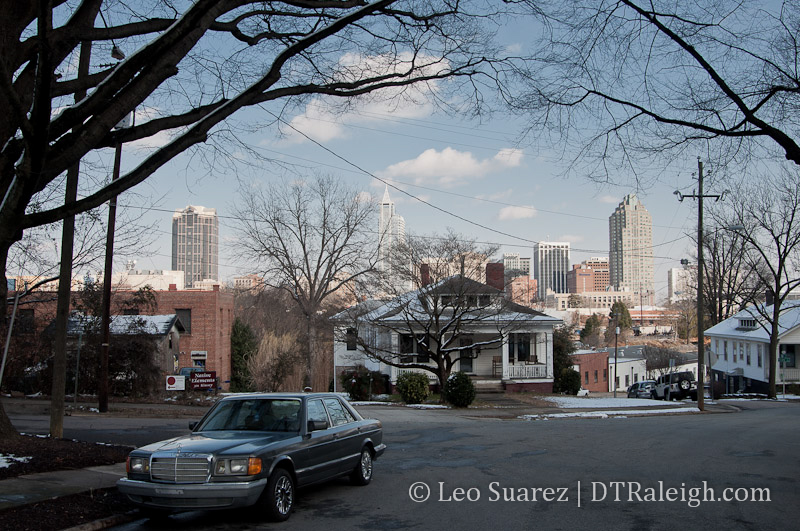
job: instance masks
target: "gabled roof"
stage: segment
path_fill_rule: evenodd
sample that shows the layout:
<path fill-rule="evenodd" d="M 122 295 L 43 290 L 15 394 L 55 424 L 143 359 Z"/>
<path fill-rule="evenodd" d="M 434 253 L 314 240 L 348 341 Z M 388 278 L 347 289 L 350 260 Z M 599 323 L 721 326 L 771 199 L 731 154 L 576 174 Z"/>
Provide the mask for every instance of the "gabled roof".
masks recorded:
<path fill-rule="evenodd" d="M 765 341 L 769 341 L 769 335 L 761 324 L 765 324 L 765 320 L 759 313 L 755 307 L 748 307 L 705 331 L 706 336 L 718 336 Z M 800 327 L 800 301 L 793 300 L 783 302 L 779 323 L 779 338 Z M 757 324 L 755 328 L 741 328 L 739 322 L 744 319 L 749 320 L 755 320 Z M 771 315 L 773 306 L 764 306 L 765 311 Z"/>
<path fill-rule="evenodd" d="M 111 317 L 109 330 L 111 335 L 149 335 L 166 336 L 172 329 L 174 325 L 179 332 L 184 332 L 185 328 L 176 314 L 167 314 L 165 315 L 117 315 Z M 91 325 L 100 326 L 100 318 L 78 314 L 74 314 L 69 317 L 67 324 L 67 334 L 74 337 Z"/>
<path fill-rule="evenodd" d="M 416 290 L 408 292 L 388 301 L 368 300 L 332 316 L 333 321 L 346 321 L 358 318 L 368 321 L 405 321 L 408 315 L 424 316 L 428 314 L 427 299 L 432 296 L 455 295 L 488 295 L 501 298 L 503 291 L 462 276 L 456 275 Z M 562 320 L 503 298 L 503 307 L 497 310 L 484 311 L 484 316 L 478 310 L 469 317 L 473 322 L 508 322 L 531 321 L 559 324 Z"/>

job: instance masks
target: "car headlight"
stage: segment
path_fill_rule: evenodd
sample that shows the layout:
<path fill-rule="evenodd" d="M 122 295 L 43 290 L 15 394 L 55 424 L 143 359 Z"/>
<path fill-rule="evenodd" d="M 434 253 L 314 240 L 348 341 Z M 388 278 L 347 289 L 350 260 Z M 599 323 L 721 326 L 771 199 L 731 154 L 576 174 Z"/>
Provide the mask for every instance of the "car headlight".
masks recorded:
<path fill-rule="evenodd" d="M 239 458 L 221 459 L 217 460 L 215 468 L 215 475 L 255 475 L 261 472 L 262 467 L 260 458 L 254 458 Z"/>
<path fill-rule="evenodd" d="M 143 457 L 131 457 L 129 456 L 127 460 L 127 473 L 149 473 L 149 458 Z"/>

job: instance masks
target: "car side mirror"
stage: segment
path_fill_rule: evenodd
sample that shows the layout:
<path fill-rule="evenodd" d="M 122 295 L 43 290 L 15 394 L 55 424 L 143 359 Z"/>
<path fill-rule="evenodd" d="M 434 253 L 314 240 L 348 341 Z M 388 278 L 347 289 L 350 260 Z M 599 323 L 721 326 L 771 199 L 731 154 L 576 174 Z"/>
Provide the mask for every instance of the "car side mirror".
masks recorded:
<path fill-rule="evenodd" d="M 307 430 L 309 433 L 315 431 L 324 430 L 328 428 L 328 421 L 319 421 L 309 420 L 307 424 Z"/>
<path fill-rule="evenodd" d="M 190 421 L 188 425 L 190 430 L 194 431 L 195 427 L 199 424 L 198 423 L 197 421 Z"/>

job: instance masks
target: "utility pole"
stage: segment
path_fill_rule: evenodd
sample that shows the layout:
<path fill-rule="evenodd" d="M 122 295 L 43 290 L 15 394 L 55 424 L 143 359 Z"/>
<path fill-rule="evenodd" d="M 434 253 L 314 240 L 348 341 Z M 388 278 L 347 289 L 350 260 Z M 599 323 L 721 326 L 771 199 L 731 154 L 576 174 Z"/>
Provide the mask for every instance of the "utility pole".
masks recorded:
<path fill-rule="evenodd" d="M 703 313 L 703 285 L 704 273 L 703 240 L 703 198 L 714 198 L 717 202 L 725 195 L 703 195 L 703 163 L 698 156 L 698 194 L 684 195 L 677 190 L 673 193 L 678 196 L 680 203 L 685 198 L 693 198 L 698 200 L 697 255 L 698 253 L 697 274 L 697 309 L 698 363 L 698 381 L 697 398 L 698 410 L 704 411 L 705 360 Z"/>

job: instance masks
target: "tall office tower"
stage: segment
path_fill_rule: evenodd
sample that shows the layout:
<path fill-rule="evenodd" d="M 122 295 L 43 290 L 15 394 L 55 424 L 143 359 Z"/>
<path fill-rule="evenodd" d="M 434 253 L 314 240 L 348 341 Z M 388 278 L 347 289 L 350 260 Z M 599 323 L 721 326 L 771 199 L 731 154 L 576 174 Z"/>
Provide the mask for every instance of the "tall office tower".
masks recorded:
<path fill-rule="evenodd" d="M 546 242 L 542 241 L 535 244 L 533 260 L 534 268 L 534 277 L 537 281 L 537 293 L 540 300 L 546 299 L 548 289 L 556 293 L 568 293 L 567 274 L 570 269 L 570 244 L 566 242 Z"/>
<path fill-rule="evenodd" d="M 218 220 L 215 209 L 198 206 L 189 206 L 175 212 L 172 218 L 172 270 L 184 271 L 186 288 L 194 288 L 194 283 L 207 279 L 218 280 L 219 261 L 218 256 Z"/>
<path fill-rule="evenodd" d="M 675 303 L 684 300 L 689 300 L 694 297 L 696 293 L 696 289 L 692 290 L 692 283 L 696 283 L 696 275 L 697 267 L 687 265 L 681 268 L 672 268 L 668 270 L 668 299 L 670 303 Z"/>
<path fill-rule="evenodd" d="M 405 222 L 404 218 L 396 213 L 394 204 L 389 197 L 388 186 L 386 186 L 380 208 L 378 235 L 379 238 L 377 267 L 379 271 L 392 275 L 390 256 L 393 247 L 405 240 Z M 410 279 L 390 278 L 391 283 L 396 289 L 405 291 L 411 287 Z"/>
<path fill-rule="evenodd" d="M 530 276 L 531 259 L 526 257 L 520 257 L 519 253 L 505 253 L 503 256 L 503 262 L 506 275 L 513 277 L 522 276 Z"/>
<path fill-rule="evenodd" d="M 654 293 L 654 274 L 652 236 L 652 217 L 635 194 L 628 194 L 609 217 L 609 278 L 611 286 L 617 290 L 625 289 L 636 292 L 652 300 Z"/>

